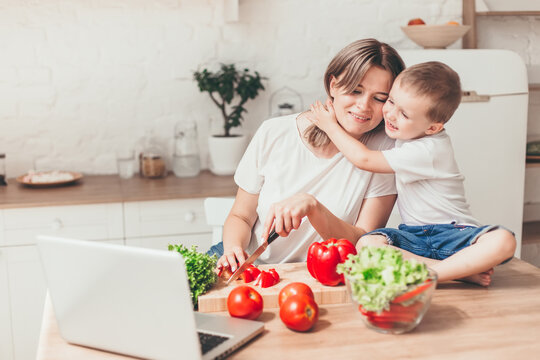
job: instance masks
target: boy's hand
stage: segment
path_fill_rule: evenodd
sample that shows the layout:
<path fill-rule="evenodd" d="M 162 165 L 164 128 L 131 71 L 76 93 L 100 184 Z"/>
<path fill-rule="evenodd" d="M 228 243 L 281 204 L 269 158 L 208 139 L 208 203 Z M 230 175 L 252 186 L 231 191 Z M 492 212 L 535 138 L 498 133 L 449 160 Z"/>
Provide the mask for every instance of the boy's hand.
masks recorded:
<path fill-rule="evenodd" d="M 338 124 L 337 121 L 331 99 L 327 99 L 325 107 L 319 100 L 310 106 L 311 112 L 306 115 L 309 121 L 327 133 L 334 126 Z"/>

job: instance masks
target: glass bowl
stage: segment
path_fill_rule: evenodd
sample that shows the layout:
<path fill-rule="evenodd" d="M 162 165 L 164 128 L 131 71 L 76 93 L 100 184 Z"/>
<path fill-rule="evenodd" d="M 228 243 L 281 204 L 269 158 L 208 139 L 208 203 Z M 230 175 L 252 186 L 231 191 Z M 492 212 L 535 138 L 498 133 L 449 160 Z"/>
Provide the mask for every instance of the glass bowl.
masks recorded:
<path fill-rule="evenodd" d="M 370 311 L 366 311 L 358 301 L 352 296 L 351 285 L 351 280 L 345 275 L 347 291 L 351 298 L 353 304 L 367 327 L 381 333 L 396 334 L 404 333 L 412 330 L 419 324 L 428 309 L 431 302 L 432 295 L 437 285 L 437 274 L 429 268 L 428 273 L 428 277 L 422 284 L 411 285 L 401 294 L 396 296 L 390 303 L 388 308 L 378 312 Z"/>

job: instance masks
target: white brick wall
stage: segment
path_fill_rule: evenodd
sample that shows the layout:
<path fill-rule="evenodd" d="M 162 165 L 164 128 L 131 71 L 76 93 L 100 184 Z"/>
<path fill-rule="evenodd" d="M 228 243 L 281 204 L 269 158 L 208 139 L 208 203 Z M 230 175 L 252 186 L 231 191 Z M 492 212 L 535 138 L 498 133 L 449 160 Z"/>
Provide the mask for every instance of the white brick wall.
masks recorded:
<path fill-rule="evenodd" d="M 2 49 L 0 61 L 0 151 L 7 152 L 7 176 L 14 177 L 34 166 L 63 168 L 91 173 L 116 173 L 115 150 L 135 145 L 144 136 L 162 137 L 164 143 L 170 144 L 175 121 L 193 117 L 198 123 L 203 163 L 206 157 L 206 135 L 219 130 L 219 114 L 205 94 L 201 94 L 192 80 L 192 73 L 200 64 L 210 65 L 222 62 L 232 62 L 257 70 L 267 78 L 267 91 L 249 105 L 245 126 L 238 131 L 252 133 L 268 115 L 268 101 L 272 92 L 286 84 L 302 93 L 305 105 L 323 94 L 321 76 L 328 61 L 337 50 L 354 39 L 371 36 L 389 42 L 400 48 L 416 47 L 397 28 L 411 17 L 421 16 L 428 21 L 460 20 L 461 1 L 408 1 L 406 6 L 395 0 L 385 2 L 340 0 L 240 0 L 239 22 L 225 24 L 218 0 L 114 0 L 83 1 L 49 0 L 45 2 L 24 2 L 17 0 L 0 0 L 0 42 Z"/>
<path fill-rule="evenodd" d="M 398 28 L 411 18 L 420 17 L 429 23 L 441 23 L 451 20 L 461 21 L 461 0 L 239 0 L 239 22 L 224 23 L 219 0 L 70 0 L 27 1 L 0 0 L 0 125 L 0 150 L 7 153 L 8 177 L 20 175 L 33 166 L 63 168 L 93 174 L 116 173 L 115 150 L 132 147 L 145 136 L 159 137 L 170 146 L 175 122 L 192 117 L 198 122 L 203 166 L 206 158 L 206 138 L 209 133 L 219 131 L 219 113 L 206 95 L 200 93 L 192 79 L 192 72 L 202 65 L 233 62 L 256 70 L 268 78 L 265 92 L 248 106 L 245 126 L 237 131 L 252 133 L 268 115 L 269 99 L 272 92 L 286 85 L 300 92 L 305 105 L 323 96 L 322 75 L 329 60 L 341 47 L 356 39 L 373 36 L 400 49 L 417 48 Z M 481 19 L 479 27 L 479 47 L 501 47 L 517 51 L 529 65 L 540 66 L 540 23 L 532 17 Z M 539 100 L 531 96 L 530 126 L 538 135 Z M 453 48 L 462 46 L 458 41 Z"/>

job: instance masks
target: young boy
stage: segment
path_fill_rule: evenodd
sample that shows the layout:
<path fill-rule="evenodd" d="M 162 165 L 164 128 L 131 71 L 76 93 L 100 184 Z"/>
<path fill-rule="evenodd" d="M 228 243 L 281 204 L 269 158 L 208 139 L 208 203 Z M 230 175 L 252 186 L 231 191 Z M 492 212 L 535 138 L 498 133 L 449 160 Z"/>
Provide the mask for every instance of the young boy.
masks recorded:
<path fill-rule="evenodd" d="M 310 120 L 325 132 L 344 155 L 358 168 L 379 173 L 395 173 L 398 196 L 397 203 L 403 223 L 398 229 L 388 228 L 378 229 L 363 236 L 357 245 L 393 246 L 399 248 L 406 258 L 414 258 L 424 262 L 438 273 L 439 281 L 460 279 L 486 286 L 490 284 L 493 267 L 511 258 L 516 248 L 516 241 L 512 232 L 497 225 L 481 226 L 471 214 L 465 196 L 462 176 L 455 161 L 451 142 L 443 127 L 451 117 L 461 102 L 461 86 L 458 74 L 445 64 L 438 62 L 425 62 L 406 69 L 396 78 L 383 109 L 385 132 L 391 138 L 396 139 L 395 148 L 384 151 L 372 151 L 347 134 L 336 122 L 331 101 L 327 101 L 326 108 L 319 102 L 311 106 Z M 370 116 L 365 111 L 365 104 L 358 102 L 353 115 L 360 121 Z"/>

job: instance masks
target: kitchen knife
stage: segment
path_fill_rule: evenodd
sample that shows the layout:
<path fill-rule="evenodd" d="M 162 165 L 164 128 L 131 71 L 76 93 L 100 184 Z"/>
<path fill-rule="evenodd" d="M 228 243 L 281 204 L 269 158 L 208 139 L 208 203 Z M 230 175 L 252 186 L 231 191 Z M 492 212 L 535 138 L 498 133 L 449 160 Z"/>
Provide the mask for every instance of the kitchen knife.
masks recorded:
<path fill-rule="evenodd" d="M 245 269 L 255 261 L 275 239 L 279 237 L 279 236 L 273 229 L 266 241 L 255 250 L 252 255 L 248 257 L 248 258 L 232 275 L 227 281 L 227 285 L 238 278 L 245 270 Z"/>

